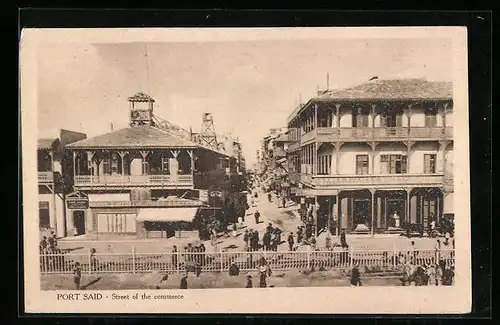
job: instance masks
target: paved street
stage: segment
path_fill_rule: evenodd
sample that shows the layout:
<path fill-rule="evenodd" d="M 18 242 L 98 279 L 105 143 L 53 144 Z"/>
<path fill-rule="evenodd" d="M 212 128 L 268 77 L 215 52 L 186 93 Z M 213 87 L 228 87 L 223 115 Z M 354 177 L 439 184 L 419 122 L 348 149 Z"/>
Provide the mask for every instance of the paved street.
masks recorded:
<path fill-rule="evenodd" d="M 279 246 L 277 250 L 288 250 L 286 239 L 290 231 L 296 235 L 297 226 L 301 224 L 300 218 L 297 212 L 297 205 L 291 202 L 288 203 L 286 208 L 278 207 L 277 198 L 273 194 L 272 203 L 268 201 L 266 193 L 258 188 L 258 198 L 254 198 L 254 206 L 250 207 L 246 214 L 245 221 L 238 230 L 237 237 L 220 235 L 217 245 L 213 246 L 209 240 L 203 242 L 208 251 L 217 251 L 221 249 L 229 251 L 234 250 L 244 250 L 243 234 L 246 229 L 253 229 L 258 231 L 261 238 L 269 222 L 273 223 L 273 226 L 278 226 L 283 230 L 282 239 L 283 243 Z M 197 245 L 203 243 L 198 238 L 184 239 L 173 238 L 165 239 L 107 241 L 103 240 L 93 241 L 83 241 L 76 238 L 67 238 L 59 241 L 60 249 L 72 249 L 74 253 L 87 253 L 89 248 L 96 248 L 98 253 L 131 253 L 133 248 L 138 252 L 146 253 L 151 252 L 170 252 L 174 244 L 181 248 L 190 243 Z M 373 238 L 369 235 L 347 235 L 347 243 L 355 250 L 378 250 L 407 249 L 411 247 L 411 241 L 415 242 L 415 249 L 433 249 L 436 241 L 429 238 L 415 238 L 409 239 L 403 236 L 395 235 L 377 235 Z M 325 247 L 326 234 L 322 233 L 317 239 L 317 248 Z M 257 210 L 261 213 L 260 223 L 256 224 L 253 214 Z M 339 243 L 339 237 L 332 236 L 332 244 Z"/>

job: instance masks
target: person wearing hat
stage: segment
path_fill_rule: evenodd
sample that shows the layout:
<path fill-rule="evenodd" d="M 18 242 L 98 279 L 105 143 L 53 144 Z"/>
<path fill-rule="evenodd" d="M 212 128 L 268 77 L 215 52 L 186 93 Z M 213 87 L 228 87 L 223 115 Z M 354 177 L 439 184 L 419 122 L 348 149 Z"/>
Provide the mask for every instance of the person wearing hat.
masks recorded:
<path fill-rule="evenodd" d="M 247 288 L 253 288 L 252 277 L 251 275 L 247 275 L 246 289 Z"/>
<path fill-rule="evenodd" d="M 187 280 L 188 276 L 187 273 L 184 273 L 181 279 L 180 288 L 181 289 L 187 289 Z"/>
<path fill-rule="evenodd" d="M 358 268 L 358 263 L 356 263 L 353 268 L 351 272 L 351 281 L 350 279 L 351 286 L 361 286 L 361 279 L 360 272 Z"/>

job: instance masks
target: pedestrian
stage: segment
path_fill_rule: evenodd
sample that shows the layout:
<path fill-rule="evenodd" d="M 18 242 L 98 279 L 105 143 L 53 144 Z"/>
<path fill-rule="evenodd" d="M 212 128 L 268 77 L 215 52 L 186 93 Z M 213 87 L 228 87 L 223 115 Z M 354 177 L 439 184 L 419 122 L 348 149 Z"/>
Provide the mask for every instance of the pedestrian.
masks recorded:
<path fill-rule="evenodd" d="M 316 249 L 316 239 L 314 235 L 312 235 L 310 240 L 310 244 L 313 251 L 317 250 Z"/>
<path fill-rule="evenodd" d="M 249 241 L 250 239 L 249 235 L 250 235 L 248 230 L 245 230 L 245 232 L 243 238 L 243 239 L 245 243 L 245 249 L 247 249 L 249 245 Z"/>
<path fill-rule="evenodd" d="M 237 228 L 238 230 L 237 225 L 236 223 L 233 223 L 233 225 L 232 229 L 233 227 L 232 231 L 233 229 L 232 233 L 233 237 L 236 237 L 237 235 Z"/>
<path fill-rule="evenodd" d="M 303 228 L 299 226 L 297 232 L 297 242 L 299 245 L 302 241 L 303 235 Z"/>
<path fill-rule="evenodd" d="M 433 286 L 438 286 L 437 272 L 437 268 L 436 265 L 431 263 L 427 267 L 427 274 L 429 278 L 428 283 L 428 285 Z"/>
<path fill-rule="evenodd" d="M 415 248 L 415 242 L 413 241 L 411 241 L 411 245 L 409 257 L 410 259 L 413 263 L 417 263 L 417 252 Z"/>
<path fill-rule="evenodd" d="M 282 200 L 283 208 L 287 207 L 286 206 L 286 199 L 284 196 Z"/>
<path fill-rule="evenodd" d="M 257 224 L 259 224 L 260 213 L 257 209 L 255 213 L 254 212 L 255 222 Z"/>
<path fill-rule="evenodd" d="M 273 227 L 271 222 L 269 222 L 267 228 L 266 226 L 266 230 L 267 232 L 271 232 L 273 231 Z"/>
<path fill-rule="evenodd" d="M 330 250 L 332 244 L 331 243 L 331 238 L 330 233 L 327 233 L 327 236 L 325 240 L 325 247 L 328 249 L 326 250 Z"/>
<path fill-rule="evenodd" d="M 362 286 L 360 272 L 358 268 L 358 264 L 355 264 L 351 272 L 351 278 L 350 280 L 351 286 Z"/>
<path fill-rule="evenodd" d="M 267 286 L 267 280 L 266 282 L 267 277 L 271 275 L 272 273 L 270 268 L 265 258 L 263 257 L 262 257 L 259 262 L 260 286 L 262 288 L 268 287 Z"/>
<path fill-rule="evenodd" d="M 270 250 L 271 240 L 271 233 L 268 231 L 266 231 L 263 236 L 263 244 L 265 251 Z"/>
<path fill-rule="evenodd" d="M 188 276 L 187 273 L 184 273 L 181 279 L 180 288 L 181 289 L 187 289 L 188 287 L 187 280 Z"/>
<path fill-rule="evenodd" d="M 54 249 L 55 245 L 54 244 L 54 240 L 53 236 L 52 236 L 48 238 L 48 246 L 52 249 Z"/>
<path fill-rule="evenodd" d="M 437 239 L 436 242 L 434 249 L 435 249 L 435 255 L 436 261 L 440 261 L 441 242 L 440 239 Z"/>
<path fill-rule="evenodd" d="M 252 236 L 252 250 L 257 251 L 259 248 L 259 235 L 258 231 L 254 230 Z"/>
<path fill-rule="evenodd" d="M 341 233 L 340 240 L 342 248 L 346 249 L 350 248 L 349 247 L 346 241 L 346 235 L 345 230 L 342 230 Z"/>
<path fill-rule="evenodd" d="M 246 289 L 247 288 L 253 288 L 252 277 L 251 275 L 247 275 Z"/>
<path fill-rule="evenodd" d="M 178 252 L 177 247 L 178 246 L 174 245 L 172 251 L 172 264 L 174 268 L 177 268 L 178 262 L 177 258 Z"/>
<path fill-rule="evenodd" d="M 41 239 L 40 246 L 42 251 L 46 249 L 47 245 L 48 245 L 47 238 L 46 236 L 43 236 L 42 241 Z"/>
<path fill-rule="evenodd" d="M 271 202 L 272 200 L 272 195 L 269 191 L 268 196 L 268 201 Z"/>
<path fill-rule="evenodd" d="M 289 251 L 293 251 L 294 243 L 294 238 L 293 233 L 290 233 L 287 240 L 288 242 L 289 247 Z"/>
<path fill-rule="evenodd" d="M 233 261 L 230 266 L 229 269 L 229 276 L 238 276 L 240 272 L 240 270 L 236 263 Z"/>
<path fill-rule="evenodd" d="M 77 290 L 79 290 L 80 289 L 81 273 L 80 263 L 78 262 L 76 262 L 74 266 L 73 272 L 73 276 L 76 289 Z"/>

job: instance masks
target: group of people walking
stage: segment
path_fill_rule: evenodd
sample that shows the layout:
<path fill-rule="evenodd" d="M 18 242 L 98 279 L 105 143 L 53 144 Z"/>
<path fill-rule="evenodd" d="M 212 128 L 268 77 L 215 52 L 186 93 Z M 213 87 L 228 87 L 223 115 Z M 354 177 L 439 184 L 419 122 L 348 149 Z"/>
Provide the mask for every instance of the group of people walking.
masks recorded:
<path fill-rule="evenodd" d="M 248 251 L 258 251 L 261 247 L 265 250 L 270 251 L 277 251 L 277 247 L 281 242 L 281 236 L 282 232 L 279 227 L 274 227 L 270 222 L 262 236 L 262 244 L 260 244 L 261 240 L 258 231 L 253 229 L 245 230 L 243 237 L 245 244 L 245 249 Z"/>
<path fill-rule="evenodd" d="M 403 286 L 413 285 L 418 286 L 425 286 L 430 285 L 437 286 L 441 285 L 450 286 L 454 283 L 455 270 L 454 265 L 447 265 L 442 259 L 438 264 L 428 263 L 424 265 L 414 265 L 409 261 L 405 264 L 402 278 L 400 279 Z"/>

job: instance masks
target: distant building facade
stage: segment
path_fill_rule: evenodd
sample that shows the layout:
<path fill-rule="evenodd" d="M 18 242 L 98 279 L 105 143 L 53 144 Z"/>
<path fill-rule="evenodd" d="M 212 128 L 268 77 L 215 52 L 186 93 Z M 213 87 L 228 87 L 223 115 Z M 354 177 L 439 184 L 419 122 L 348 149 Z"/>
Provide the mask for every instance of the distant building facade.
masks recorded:
<path fill-rule="evenodd" d="M 72 182 L 72 178 L 67 176 L 73 173 L 72 168 L 71 159 L 63 149 L 65 145 L 81 140 L 86 139 L 86 134 L 62 129 L 50 137 L 39 138 L 37 142 L 37 159 L 38 181 L 39 219 L 39 227 L 45 229 L 52 229 L 58 237 L 62 237 L 66 236 L 66 229 L 67 217 L 65 209 L 65 196 L 71 190 Z"/>
<path fill-rule="evenodd" d="M 304 206 L 315 206 L 314 213 L 305 219 L 312 218 L 318 230 L 328 226 L 334 233 L 343 230 L 348 232 L 365 231 L 373 233 L 397 230 L 411 224 L 418 224 L 427 228 L 431 221 L 453 214 L 453 116 L 452 83 L 432 82 L 421 79 L 405 79 L 401 80 L 375 80 L 352 88 L 322 92 L 299 107 L 289 116 L 288 123 L 289 136 L 288 159 L 289 176 L 293 184 L 292 192 Z"/>

